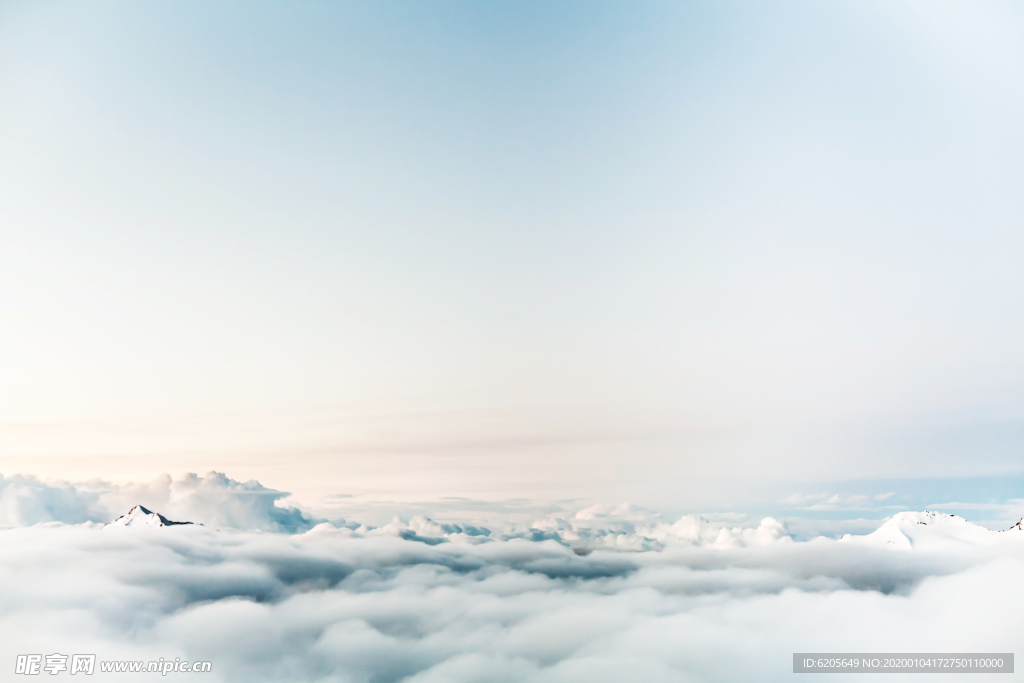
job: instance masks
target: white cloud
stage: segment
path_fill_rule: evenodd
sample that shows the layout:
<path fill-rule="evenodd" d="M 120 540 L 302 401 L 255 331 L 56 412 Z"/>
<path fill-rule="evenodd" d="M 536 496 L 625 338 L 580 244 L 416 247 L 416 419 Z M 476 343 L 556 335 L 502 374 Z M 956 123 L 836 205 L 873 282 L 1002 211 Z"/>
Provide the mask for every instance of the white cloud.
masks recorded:
<path fill-rule="evenodd" d="M 146 484 L 117 485 L 101 481 L 81 483 L 42 481 L 33 477 L 18 476 L 0 480 L 0 526 L 16 527 L 55 521 L 69 524 L 110 521 L 138 503 L 176 521 L 189 521 L 219 528 L 301 533 L 324 521 L 295 508 L 278 504 L 289 494 L 265 487 L 257 481 L 240 482 L 213 471 L 202 478 L 192 473 L 176 480 L 165 474 Z M 790 540 L 785 524 L 767 517 L 756 527 L 737 525 L 692 514 L 668 523 L 660 515 L 628 503 L 614 505 L 596 505 L 579 510 L 552 510 L 531 521 L 503 521 L 492 513 L 490 522 L 437 521 L 418 513 L 407 519 L 397 515 L 388 523 L 379 526 L 337 519 L 332 522 L 354 536 L 392 535 L 428 543 L 452 542 L 475 543 L 520 538 L 535 541 L 552 540 L 585 553 L 600 548 L 635 551 L 656 550 L 675 545 L 738 547 Z"/>
<path fill-rule="evenodd" d="M 255 481 L 238 482 L 218 472 L 210 472 L 205 477 L 189 474 L 175 481 L 167 474 L 145 484 L 118 485 L 101 481 L 78 483 L 45 481 L 29 476 L 0 477 L 0 526 L 23 526 L 54 521 L 74 524 L 88 521 L 108 522 L 137 504 L 159 510 L 171 519 L 237 529 L 290 532 L 305 531 L 321 520 L 314 520 L 296 508 L 276 504 L 288 493 L 267 488 Z"/>
<path fill-rule="evenodd" d="M 0 601 L 0 664 L 24 653 L 96 653 L 101 660 L 175 658 L 213 661 L 212 681 L 452 682 L 485 680 L 548 683 L 575 681 L 723 681 L 787 679 L 794 651 L 1015 651 L 1024 637 L 1024 598 L 1011 589 L 1024 566 L 1024 533 L 991 532 L 944 513 L 900 513 L 871 536 L 841 542 L 823 538 L 795 543 L 783 522 L 767 517 L 756 526 L 733 526 L 692 514 L 672 521 L 626 503 L 550 513 L 531 522 L 481 525 L 416 516 L 382 525 L 323 523 L 300 533 L 285 533 L 313 522 L 296 510 L 275 506 L 283 493 L 213 473 L 135 486 L 55 483 L 20 477 L 0 480 L 0 503 L 6 523 L 35 526 L 0 530 L 0 584 L 11 587 Z M 106 529 L 94 519 L 107 506 L 123 506 L 140 501 L 172 518 L 206 522 L 208 526 Z M 248 526 L 264 533 L 232 530 Z"/>
<path fill-rule="evenodd" d="M 860 511 L 877 509 L 876 503 L 884 501 L 893 496 L 895 492 L 890 492 L 871 496 L 860 494 L 839 494 L 817 493 L 813 494 L 795 493 L 780 501 L 781 504 L 795 507 L 802 510 L 821 511 L 841 510 Z"/>
<path fill-rule="evenodd" d="M 582 558 L 558 542 L 515 539 L 476 543 L 423 543 L 382 530 L 366 532 L 323 524 L 299 535 L 219 531 L 205 526 L 108 530 L 96 525 L 45 525 L 0 531 L 0 581 L 19 590 L 6 592 L 0 607 L 0 661 L 12 662 L 17 653 L 88 652 L 105 659 L 179 658 L 214 662 L 210 681 L 511 681 L 560 683 L 570 681 L 723 681 L 787 679 L 793 651 L 1014 651 L 1024 634 L 1024 597 L 1010 588 L 1024 567 L 1023 535 L 972 554 L 954 546 L 941 552 L 902 552 L 834 541 L 749 543 L 745 548 L 674 545 L 660 552 L 625 553 L 599 549 Z M 778 539 L 778 524 L 763 523 L 748 535 Z M 438 533 L 424 520 L 401 527 Z"/>
<path fill-rule="evenodd" d="M 61 521 L 70 524 L 96 520 L 99 497 L 98 493 L 83 487 L 61 482 L 44 482 L 32 477 L 18 475 L 7 477 L 0 476 L 0 526 L 26 526 L 42 522 Z"/>

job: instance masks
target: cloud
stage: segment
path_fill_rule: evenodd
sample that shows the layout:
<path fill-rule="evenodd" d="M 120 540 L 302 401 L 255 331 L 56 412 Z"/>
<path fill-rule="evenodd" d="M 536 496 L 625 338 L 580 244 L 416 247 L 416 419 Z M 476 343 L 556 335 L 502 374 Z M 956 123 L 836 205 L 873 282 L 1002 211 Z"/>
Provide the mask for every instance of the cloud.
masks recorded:
<path fill-rule="evenodd" d="M 837 494 L 819 493 L 813 494 L 795 493 L 779 501 L 783 505 L 795 507 L 802 510 L 819 511 L 845 510 L 854 511 L 872 510 L 877 509 L 876 503 L 882 502 L 893 496 L 894 491 L 870 496 L 862 494 Z"/>
<path fill-rule="evenodd" d="M 25 525 L 0 531 L 0 583 L 11 587 L 0 601 L 0 663 L 27 653 L 95 653 L 100 660 L 210 660 L 215 669 L 204 681 L 337 681 L 366 683 L 492 681 L 539 683 L 631 680 L 682 681 L 789 680 L 791 655 L 795 651 L 1015 651 L 1024 639 L 1024 598 L 1011 588 L 1024 568 L 1024 533 L 988 531 L 945 513 L 900 513 L 872 535 L 841 541 L 822 538 L 796 543 L 783 522 L 769 517 L 744 527 L 691 514 L 672 521 L 627 503 L 548 513 L 530 522 L 488 523 L 440 521 L 419 515 L 377 526 L 352 522 L 319 523 L 297 509 L 278 506 L 284 493 L 215 473 L 132 486 L 56 483 L 21 476 L 0 480 L 0 504 L 8 524 Z M 208 526 L 110 529 L 95 519 L 106 508 L 138 501 L 174 519 L 204 521 Z"/>
<path fill-rule="evenodd" d="M 71 524 L 111 521 L 137 503 L 177 521 L 189 521 L 219 528 L 295 533 L 303 533 L 324 520 L 279 502 L 289 494 L 265 487 L 257 481 L 239 482 L 215 471 L 201 478 L 193 473 L 176 480 L 165 474 L 145 484 L 118 485 L 98 480 L 84 483 L 52 482 L 21 476 L 0 479 L 0 526 L 16 527 L 56 521 Z M 499 517 L 486 522 L 438 521 L 419 513 L 408 518 L 395 515 L 389 523 L 378 525 L 334 519 L 333 525 L 348 528 L 353 536 L 391 535 L 432 544 L 447 542 L 476 543 L 510 539 L 551 540 L 586 553 L 600 548 L 634 551 L 657 550 L 676 545 L 710 546 L 720 548 L 741 547 L 791 540 L 785 523 L 767 517 L 756 527 L 734 525 L 691 514 L 668 523 L 660 515 L 628 503 L 614 505 L 596 505 L 579 510 L 550 509 L 531 521 L 504 521 Z"/>
<path fill-rule="evenodd" d="M 499 539 L 478 543 L 453 540 L 466 531 L 444 530 L 450 540 L 429 545 L 383 528 L 369 532 L 323 524 L 301 534 L 250 533 L 202 527 L 112 529 L 91 523 L 73 526 L 50 524 L 0 531 L 0 581 L 19 590 L 6 592 L 0 610 L 0 662 L 25 653 L 96 653 L 100 660 L 176 658 L 214 662 L 210 681 L 325 681 L 398 682 L 520 681 L 534 683 L 637 680 L 668 681 L 787 680 L 793 651 L 1014 651 L 1021 644 L 1024 598 L 1010 588 L 1024 569 L 1024 545 L 1018 537 L 979 552 L 902 552 L 823 539 L 802 543 L 780 541 L 729 547 L 675 545 L 661 551 L 627 552 L 599 549 L 583 557 L 555 540 Z"/>
<path fill-rule="evenodd" d="M 32 477 L 18 475 L 7 477 L 0 476 L 0 526 L 27 526 L 42 522 L 59 521 L 72 524 L 96 520 L 99 493 L 64 482 L 48 483 Z"/>
<path fill-rule="evenodd" d="M 218 527 L 295 533 L 308 530 L 322 520 L 314 519 L 296 508 L 277 504 L 289 493 L 267 488 L 255 481 L 239 482 L 217 472 L 210 472 L 204 478 L 191 473 L 176 481 L 166 474 L 146 484 L 118 485 L 101 481 L 78 483 L 45 481 L 29 476 L 0 477 L 0 526 L 26 526 L 53 521 L 71 524 L 110 521 L 136 504 L 159 510 L 169 517 Z"/>
<path fill-rule="evenodd" d="M 516 524 L 493 529 L 420 517 L 379 526 L 320 524 L 299 533 L 252 532 L 205 526 L 114 528 L 88 521 L 73 525 L 50 522 L 0 531 L 0 582 L 11 588 L 0 601 L 0 662 L 25 653 L 95 653 L 99 659 L 159 659 L 212 660 L 211 681 L 469 682 L 689 681 L 788 680 L 793 651 L 1015 651 L 1024 633 L 1024 599 L 1013 587 L 1024 567 L 1024 533 L 988 531 L 946 514 L 904 513 L 885 523 L 910 540 L 902 550 L 885 544 L 888 530 L 852 543 L 823 539 L 794 543 L 782 523 L 769 517 L 753 528 L 719 525 L 692 514 L 670 523 L 633 506 L 610 506 L 537 521 L 532 530 L 551 522 L 551 538 L 533 538 Z M 209 475 L 153 485 L 154 493 L 200 513 L 219 502 L 239 513 L 270 522 L 262 487 Z M 9 490 L 43 490 L 39 500 L 61 500 L 34 481 L 22 481 Z M 52 503 L 51 509 L 79 514 L 75 505 Z M 656 549 L 632 549 L 642 538 L 656 544 Z"/>

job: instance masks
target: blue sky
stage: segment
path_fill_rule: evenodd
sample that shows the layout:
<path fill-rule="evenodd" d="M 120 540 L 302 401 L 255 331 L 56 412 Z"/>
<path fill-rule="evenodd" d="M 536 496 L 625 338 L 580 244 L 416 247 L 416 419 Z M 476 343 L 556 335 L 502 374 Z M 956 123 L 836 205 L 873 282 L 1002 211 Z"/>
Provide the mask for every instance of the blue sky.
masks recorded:
<path fill-rule="evenodd" d="M 446 496 L 616 499 L 681 509 L 732 499 L 766 482 L 788 495 L 838 493 L 844 482 L 1020 477 L 1024 431 L 1022 149 L 1024 15 L 1009 3 L 437 3 L 12 3 L 0 4 L 0 396 L 0 471 L 69 477 L 144 478 L 160 473 L 221 469 L 313 498 L 332 493 L 424 498 Z"/>

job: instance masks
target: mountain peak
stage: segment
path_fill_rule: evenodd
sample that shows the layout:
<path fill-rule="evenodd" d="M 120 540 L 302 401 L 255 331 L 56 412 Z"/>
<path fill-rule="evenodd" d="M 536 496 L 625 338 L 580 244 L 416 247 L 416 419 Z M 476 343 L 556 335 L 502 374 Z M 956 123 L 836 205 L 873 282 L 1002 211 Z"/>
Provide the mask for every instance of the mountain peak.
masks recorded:
<path fill-rule="evenodd" d="M 189 525 L 193 522 L 184 522 L 172 521 L 160 514 L 149 510 L 141 505 L 135 505 L 124 515 L 105 525 L 105 527 L 136 527 L 140 526 L 153 527 L 159 527 L 179 525 Z"/>
<path fill-rule="evenodd" d="M 939 549 L 957 545 L 969 545 L 973 546 L 990 545 L 999 541 L 999 534 L 956 515 L 925 510 L 921 512 L 907 511 L 899 512 L 884 523 L 874 532 L 865 536 L 854 537 L 847 535 L 841 540 L 869 545 L 907 550 L 914 548 L 929 550 Z"/>

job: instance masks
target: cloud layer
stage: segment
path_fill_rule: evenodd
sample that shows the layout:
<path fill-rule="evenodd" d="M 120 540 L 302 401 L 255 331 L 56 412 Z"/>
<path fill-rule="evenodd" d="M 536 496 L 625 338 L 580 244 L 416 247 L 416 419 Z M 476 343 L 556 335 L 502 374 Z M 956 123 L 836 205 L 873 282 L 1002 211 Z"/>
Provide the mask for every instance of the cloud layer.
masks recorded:
<path fill-rule="evenodd" d="M 147 484 L 118 485 L 98 480 L 84 483 L 52 482 L 19 475 L 0 479 L 0 526 L 15 527 L 51 522 L 73 524 L 110 521 L 138 503 L 177 521 L 189 521 L 219 528 L 294 533 L 304 532 L 326 520 L 278 502 L 289 494 L 265 487 L 257 481 L 239 482 L 215 471 L 202 477 L 191 473 L 176 481 L 166 474 Z M 518 538 L 536 541 L 553 540 L 584 553 L 600 548 L 633 551 L 658 550 L 673 545 L 696 545 L 723 548 L 743 547 L 791 540 L 786 525 L 773 518 L 764 518 L 758 527 L 748 528 L 713 522 L 698 515 L 687 515 L 668 523 L 658 514 L 627 504 L 616 506 L 597 505 L 577 511 L 553 510 L 527 521 L 495 518 L 486 522 L 435 521 L 419 513 L 408 518 L 396 516 L 389 523 L 372 525 L 361 521 L 331 520 L 335 526 L 349 529 L 352 536 L 394 535 L 427 543 L 454 541 L 477 543 Z"/>
<path fill-rule="evenodd" d="M 645 538 L 641 519 L 630 533 L 596 534 L 606 545 L 575 546 L 565 536 L 627 524 L 621 518 L 645 514 L 627 509 L 590 508 L 573 516 L 578 525 L 552 531 L 558 538 L 504 538 L 501 531 L 416 519 L 375 528 L 320 524 L 301 534 L 257 533 L 211 527 L 111 528 L 92 522 L 70 525 L 54 522 L 0 531 L 0 583 L 11 587 L 0 600 L 0 660 L 13 664 L 16 654 L 95 653 L 101 659 L 213 661 L 212 681 L 326 681 L 378 683 L 444 681 L 696 681 L 789 680 L 793 651 L 1014 651 L 1022 643 L 1024 599 L 1013 587 L 1024 569 L 1024 534 L 989 532 L 947 515 L 899 516 L 869 539 L 792 542 L 779 522 L 767 519 L 755 529 L 714 528 L 704 519 L 689 517 L 658 528 L 666 541 L 659 550 L 618 551 L 610 538 Z M 227 507 L 268 516 L 260 490 L 208 477 L 171 490 L 171 500 L 194 502 L 194 511 L 232 490 L 252 507 Z M 32 482 L 8 482 L 4 495 L 15 499 Z M 54 507 L 57 493 L 43 491 L 38 498 Z M 96 675 L 95 680 L 125 680 L 124 674 Z M 887 543 L 902 535 L 910 544 Z M 63 510 L 82 511 L 64 500 Z"/>

